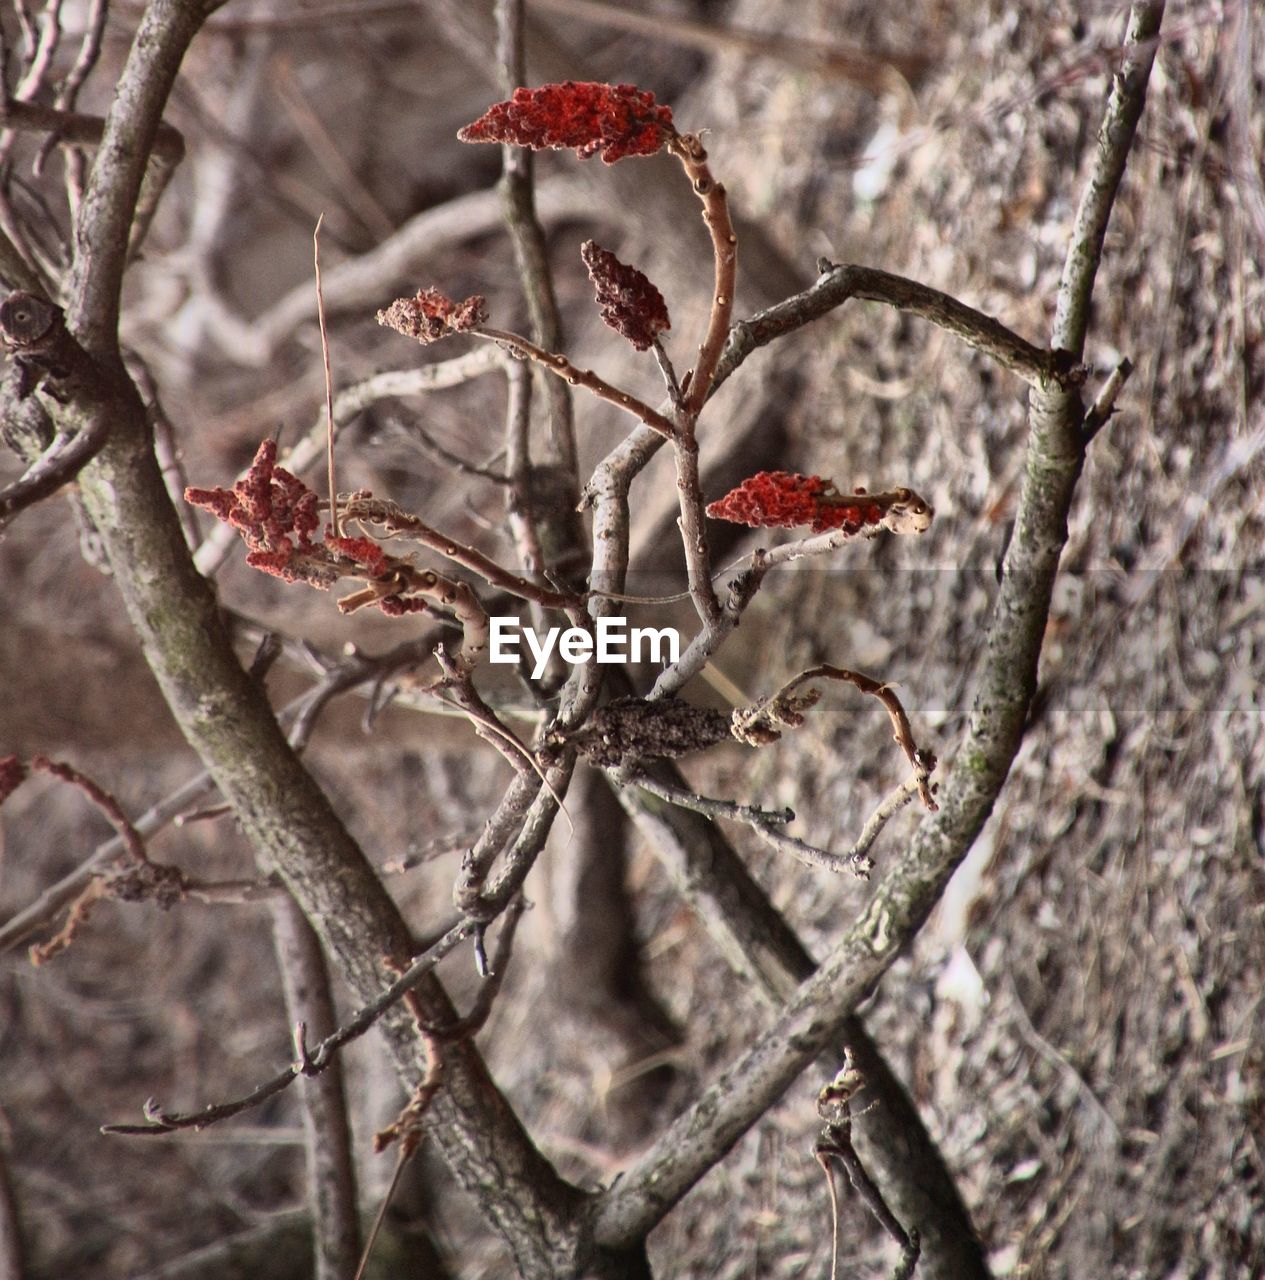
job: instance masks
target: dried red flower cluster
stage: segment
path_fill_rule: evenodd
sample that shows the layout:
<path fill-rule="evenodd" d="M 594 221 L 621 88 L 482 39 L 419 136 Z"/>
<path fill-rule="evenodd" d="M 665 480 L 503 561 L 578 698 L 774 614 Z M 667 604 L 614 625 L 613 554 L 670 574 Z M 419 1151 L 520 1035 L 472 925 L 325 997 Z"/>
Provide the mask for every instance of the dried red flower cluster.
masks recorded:
<path fill-rule="evenodd" d="M 662 295 L 646 276 L 634 267 L 620 262 L 616 256 L 590 240 L 581 247 L 581 255 L 596 290 L 596 298 L 606 324 L 626 338 L 638 350 L 646 350 L 652 345 L 657 335 L 671 327 L 667 307 Z"/>
<path fill-rule="evenodd" d="M 433 343 L 453 333 L 467 332 L 485 323 L 488 317 L 486 299 L 481 295 L 474 295 L 459 303 L 449 298 L 437 288 L 420 289 L 414 297 L 397 299 L 388 308 L 377 313 L 377 322 L 423 344 Z"/>
<path fill-rule="evenodd" d="M 0 756 L 0 805 L 20 786 L 27 776 L 27 768 L 16 755 Z"/>
<path fill-rule="evenodd" d="M 547 84 L 534 89 L 518 88 L 510 99 L 493 105 L 484 115 L 458 132 L 461 141 L 506 143 L 536 149 L 574 149 L 582 159 L 598 153 L 607 165 L 625 157 L 654 155 L 674 133 L 671 108 L 656 103 L 653 94 L 630 85 L 567 81 L 559 84 Z"/>
<path fill-rule="evenodd" d="M 190 487 L 185 489 L 184 500 L 238 529 L 250 550 L 247 563 L 288 581 L 305 580 L 326 590 L 339 575 L 320 572 L 319 548 L 312 538 L 320 524 L 317 495 L 287 470 L 276 465 L 277 447 L 275 440 L 267 440 L 260 444 L 249 471 L 229 490 L 219 487 L 208 489 Z"/>
<path fill-rule="evenodd" d="M 347 558 L 363 568 L 370 577 L 376 577 L 387 571 L 389 567 L 387 555 L 379 544 L 369 537 L 337 537 L 327 532 L 324 544 L 332 551 Z"/>
<path fill-rule="evenodd" d="M 814 533 L 842 529 L 853 533 L 881 523 L 883 512 L 878 506 L 864 501 L 863 494 L 841 496 L 831 480 L 781 471 L 764 471 L 750 477 L 722 498 L 710 504 L 706 510 L 708 516 L 754 527 L 793 527 L 809 525 Z"/>
<path fill-rule="evenodd" d="M 325 591 L 344 576 L 378 579 L 390 569 L 389 557 L 375 541 L 366 537 L 337 537 L 327 528 L 322 543 L 315 542 L 312 536 L 319 526 L 318 495 L 288 471 L 276 464 L 276 441 L 263 441 L 247 474 L 230 490 L 218 487 L 210 489 L 186 488 L 185 501 L 208 511 L 239 530 L 249 549 L 247 564 L 289 582 L 302 581 Z M 385 602 L 392 598 L 384 595 L 380 607 L 390 612 Z"/>

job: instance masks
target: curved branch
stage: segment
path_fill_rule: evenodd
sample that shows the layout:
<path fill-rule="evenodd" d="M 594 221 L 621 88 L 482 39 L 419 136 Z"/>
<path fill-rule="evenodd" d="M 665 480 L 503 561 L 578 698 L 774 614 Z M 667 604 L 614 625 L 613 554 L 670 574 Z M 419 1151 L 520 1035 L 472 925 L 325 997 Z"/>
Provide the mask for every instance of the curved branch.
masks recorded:
<path fill-rule="evenodd" d="M 158 141 L 163 110 L 187 49 L 213 5 L 176 0 L 151 0 L 143 15 L 106 117 L 76 224 L 74 257 L 69 283 L 69 326 L 92 355 L 118 359 L 117 331 L 122 280 L 128 256 L 129 237 L 148 161 Z"/>
<path fill-rule="evenodd" d="M 941 811 L 924 819 L 904 853 L 879 881 L 866 908 L 814 975 L 801 985 L 774 1024 L 679 1117 L 632 1169 L 600 1198 L 594 1232 L 599 1243 L 614 1249 L 640 1239 L 780 1096 L 868 994 L 921 927 L 988 818 L 1020 744 L 1036 684 L 1037 669 L 1058 562 L 1067 537 L 1067 518 L 1083 461 L 1082 408 L 1077 392 L 1052 387 L 1031 392 L 1026 474 L 965 737 L 941 790 Z M 1090 186 L 1121 170 L 1135 131 L 1111 122 L 1139 119 L 1154 51 L 1154 41 L 1137 52 L 1136 73 L 1115 80 Z M 1080 289 L 1083 272 L 1094 273 L 1092 227 L 1079 222 L 1069 252 L 1061 295 Z M 1164 0 L 1138 1 L 1131 10 L 1128 32 L 1158 31 Z"/>
<path fill-rule="evenodd" d="M 1077 384 L 1083 376 L 1066 356 L 1036 347 L 991 317 L 938 290 L 883 270 L 855 265 L 836 265 L 823 258 L 819 263 L 820 277 L 809 289 L 732 326 L 713 379 L 712 394 L 754 350 L 795 331 L 854 298 L 882 303 L 926 319 L 997 361 L 1035 387 L 1053 382 L 1069 386 Z"/>

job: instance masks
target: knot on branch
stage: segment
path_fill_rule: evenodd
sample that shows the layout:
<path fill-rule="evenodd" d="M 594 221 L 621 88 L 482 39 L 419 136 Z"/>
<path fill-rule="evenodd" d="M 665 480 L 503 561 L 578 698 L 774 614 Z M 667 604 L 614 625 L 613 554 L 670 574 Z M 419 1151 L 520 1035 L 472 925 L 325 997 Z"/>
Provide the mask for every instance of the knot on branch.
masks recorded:
<path fill-rule="evenodd" d="M 146 861 L 127 864 L 106 876 L 104 888 L 109 897 L 126 902 L 152 901 L 166 911 L 187 897 L 187 881 L 180 867 Z"/>
<path fill-rule="evenodd" d="M 19 354 L 29 356 L 46 352 L 55 341 L 64 325 L 64 312 L 60 307 L 46 299 L 25 291 L 15 291 L 0 306 L 0 336 L 7 347 Z"/>

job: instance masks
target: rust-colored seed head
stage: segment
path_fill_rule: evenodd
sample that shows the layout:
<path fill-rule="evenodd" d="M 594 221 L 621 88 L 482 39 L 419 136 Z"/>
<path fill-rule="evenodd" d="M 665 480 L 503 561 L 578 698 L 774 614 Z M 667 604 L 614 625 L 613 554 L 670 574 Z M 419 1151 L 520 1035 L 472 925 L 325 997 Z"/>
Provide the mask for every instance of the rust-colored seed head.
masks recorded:
<path fill-rule="evenodd" d="M 277 446 L 274 439 L 261 442 L 249 471 L 229 490 L 217 487 L 212 489 L 186 488 L 184 498 L 190 504 L 206 510 L 240 530 L 251 550 L 274 552 L 291 545 L 303 551 L 313 548 L 312 536 L 319 527 L 318 498 L 303 482 L 283 468 L 276 466 Z"/>
<path fill-rule="evenodd" d="M 372 577 L 377 577 L 387 569 L 387 556 L 380 545 L 371 538 L 363 537 L 337 537 L 327 532 L 324 544 L 332 551 L 348 558 L 360 566 Z"/>
<path fill-rule="evenodd" d="M 619 261 L 616 256 L 590 240 L 582 246 L 581 255 L 596 290 L 596 298 L 606 324 L 626 338 L 638 350 L 647 350 L 660 332 L 670 329 L 670 320 L 666 304 L 660 292 L 645 275 L 635 268 Z"/>
<path fill-rule="evenodd" d="M 820 510 L 819 496 L 828 486 L 828 482 L 817 476 L 807 476 L 781 471 L 763 471 L 750 477 L 722 498 L 710 504 L 705 511 L 711 517 L 756 527 L 791 527 L 813 523 Z"/>
<path fill-rule="evenodd" d="M 474 295 L 457 304 L 436 288 L 421 289 L 414 297 L 397 299 L 387 308 L 377 313 L 377 322 L 425 345 L 439 340 L 453 333 L 467 332 L 485 323 L 488 317 L 486 299 L 481 295 Z"/>
<path fill-rule="evenodd" d="M 8 755 L 0 758 L 0 805 L 21 785 L 27 775 L 27 768 L 16 755 Z"/>
<path fill-rule="evenodd" d="M 879 525 L 884 517 L 880 507 L 865 500 L 863 495 L 841 495 L 830 480 L 781 471 L 765 471 L 753 476 L 705 509 L 709 516 L 755 527 L 794 527 L 808 525 L 815 532 L 839 529 L 855 532 Z"/>
<path fill-rule="evenodd" d="M 574 149 L 582 159 L 598 154 L 607 165 L 628 156 L 654 155 L 674 133 L 671 109 L 655 102 L 654 95 L 632 85 L 569 81 L 532 88 L 518 88 L 510 99 L 493 105 L 484 115 L 458 132 L 461 141 L 506 143 L 536 149 Z"/>

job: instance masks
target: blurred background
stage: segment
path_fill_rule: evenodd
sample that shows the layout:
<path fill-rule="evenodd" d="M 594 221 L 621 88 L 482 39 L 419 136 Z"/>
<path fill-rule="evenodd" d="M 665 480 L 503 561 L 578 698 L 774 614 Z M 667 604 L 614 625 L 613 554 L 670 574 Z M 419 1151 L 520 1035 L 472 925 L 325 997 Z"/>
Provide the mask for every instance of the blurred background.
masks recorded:
<path fill-rule="evenodd" d="M 1265 1271 L 1265 1112 L 1262 678 L 1265 674 L 1264 24 L 1251 4 L 1171 4 L 1140 133 L 1108 234 L 1087 350 L 1093 387 L 1127 354 L 1138 367 L 1089 456 L 1051 617 L 1033 722 L 991 822 L 916 946 L 888 975 L 865 1017 L 947 1157 L 998 1276 L 1247 1277 Z M 488 295 L 494 324 L 523 331 L 528 324 L 495 189 L 500 149 L 458 144 L 455 132 L 497 99 L 490 4 L 435 0 L 281 5 L 233 1 L 197 37 L 166 114 L 187 144 L 128 283 L 122 332 L 159 392 L 163 435 L 190 484 L 229 484 L 269 434 L 291 445 L 317 422 L 324 392 L 312 277 L 312 229 L 321 213 L 335 385 L 461 353 L 457 342 L 425 352 L 375 324 L 374 311 L 421 286 Z M 704 137 L 740 225 L 739 317 L 810 285 L 819 256 L 880 267 L 949 291 L 1042 345 L 1127 10 L 1123 4 L 668 0 L 629 10 L 576 0 L 529 2 L 528 79 L 636 82 Z M 106 903 L 65 954 L 36 970 L 18 945 L 0 961 L 0 1141 L 36 1277 L 301 1274 L 302 1147 L 293 1095 L 210 1131 L 143 1140 L 100 1136 L 100 1123 L 136 1119 L 147 1096 L 183 1110 L 244 1092 L 290 1058 L 266 906 Z M 783 466 L 874 489 L 910 485 L 938 512 L 923 538 L 877 540 L 772 579 L 716 665 L 750 699 L 816 661 L 841 664 L 895 683 L 921 737 L 946 759 L 960 731 L 1023 471 L 1024 385 L 921 320 L 855 302 L 749 361 L 710 404 L 699 431 L 708 498 L 759 468 Z M 601 788 L 577 779 L 575 839 L 562 830 L 527 887 L 532 899 L 506 990 L 479 1042 L 546 1153 L 583 1185 L 609 1181 L 768 1017 L 730 972 Z M 67 499 L 62 496 L 25 513 L 0 537 L 0 751 L 70 759 L 138 814 L 197 774 Z M 388 882 L 420 938 L 446 918 L 459 852 L 508 781 L 508 767 L 459 720 L 396 704 L 365 725 L 366 698 L 354 693 L 330 705 L 306 757 L 375 863 L 440 850 Z M 673 315 L 668 350 L 685 369 L 706 318 L 711 253 L 693 196 L 666 157 L 604 165 L 553 152 L 538 157 L 539 203 L 574 361 L 653 399 L 659 374 L 600 325 L 578 247 L 592 237 L 658 283 Z M 812 1152 L 818 1079 L 810 1072 L 650 1238 L 662 1276 L 787 1277 L 829 1274 L 829 1201 Z M 504 558 L 504 489 L 448 465 L 444 452 L 496 471 L 503 437 L 504 385 L 494 378 L 372 406 L 340 438 L 340 487 L 365 486 Z M 684 763 L 699 791 L 797 810 L 805 839 L 841 847 L 904 770 L 879 707 L 832 689 L 801 730 L 754 756 L 735 746 Z M 312 683 L 299 641 L 332 658 L 428 636 L 430 622 L 338 616 L 331 598 L 254 574 L 234 547 L 217 575 L 224 606 L 293 640 L 268 679 L 279 707 Z M 22 911 L 111 834 L 70 790 L 36 779 L 0 815 L 0 923 Z M 509 1263 L 442 1170 L 423 1162 L 392 1210 L 397 1276 L 505 1276 Z M 36 256 L 59 269 L 73 150 L 55 147 L 35 174 L 41 134 L 4 135 L 4 218 L 27 227 Z M 738 830 L 731 835 L 778 906 L 818 954 L 864 903 L 865 887 L 780 859 Z M 605 888 L 628 944 L 621 989 L 598 1007 L 577 995 L 594 960 L 574 925 L 578 847 L 602 850 Z M 661 456 L 633 490 L 635 590 L 680 589 L 670 459 Z M 372 1035 L 349 1051 L 365 1205 L 376 1206 L 391 1171 L 367 1139 L 399 1109 L 396 1083 Z M 250 876 L 251 856 L 229 818 L 211 815 L 156 836 L 153 853 L 205 879 Z M 55 11 L 62 29 L 46 100 L 75 62 L 91 8 L 4 2 L 8 95 L 20 98 L 24 44 Z M 77 96 L 80 112 L 103 113 L 142 9 L 111 4 L 98 65 Z M 844 1274 L 882 1275 L 892 1248 L 859 1204 L 844 1198 Z M 629 428 L 610 406 L 576 398 L 583 475 Z M 270 1270 L 240 1270 L 196 1252 L 237 1236 L 270 1242 Z M 460 996 L 475 987 L 466 956 L 441 971 Z M 756 545 L 731 530 L 717 538 L 719 564 Z M 904 813 L 874 850 L 880 862 L 918 818 Z M 4 450 L 0 482 L 23 468 Z"/>

